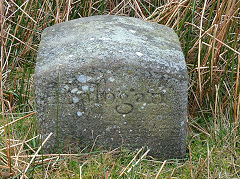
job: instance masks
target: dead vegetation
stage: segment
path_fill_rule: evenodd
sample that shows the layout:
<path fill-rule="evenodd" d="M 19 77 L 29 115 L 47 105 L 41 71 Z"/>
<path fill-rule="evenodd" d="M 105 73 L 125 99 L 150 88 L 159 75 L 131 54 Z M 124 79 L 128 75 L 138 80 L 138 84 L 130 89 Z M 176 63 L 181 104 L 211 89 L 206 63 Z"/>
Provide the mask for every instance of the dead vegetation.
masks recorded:
<path fill-rule="evenodd" d="M 240 55 L 240 0 L 124 0 L 56 0 L 52 1 L 46 0 L 0 0 L 1 40 L 1 72 L 0 76 L 1 86 L 0 93 L 1 97 L 0 158 L 0 175 L 4 177 L 27 178 L 42 178 L 57 177 L 64 178 L 69 177 L 74 178 L 85 177 L 116 178 L 121 176 L 127 178 L 135 177 L 156 178 L 174 177 L 189 178 L 228 178 L 239 177 L 240 168 L 239 153 L 239 112 L 240 100 L 239 77 Z M 100 14 L 108 14 L 130 16 L 170 26 L 178 33 L 188 66 L 190 82 L 189 87 L 189 117 L 188 154 L 183 163 L 176 161 L 166 161 L 162 162 L 145 155 L 146 151 L 142 149 L 133 153 L 119 149 L 111 151 L 100 151 L 96 149 L 96 153 L 88 153 L 84 150 L 78 154 L 71 154 L 41 155 L 41 148 L 45 141 L 39 144 L 35 119 L 33 91 L 33 77 L 35 60 L 42 30 L 49 26 L 73 19 Z"/>

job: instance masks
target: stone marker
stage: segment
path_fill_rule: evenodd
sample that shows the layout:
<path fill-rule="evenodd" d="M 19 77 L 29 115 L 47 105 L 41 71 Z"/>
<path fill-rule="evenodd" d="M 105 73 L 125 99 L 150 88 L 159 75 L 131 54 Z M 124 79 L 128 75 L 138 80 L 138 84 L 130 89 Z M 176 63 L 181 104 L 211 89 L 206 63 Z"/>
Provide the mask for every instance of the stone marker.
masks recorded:
<path fill-rule="evenodd" d="M 35 73 L 35 91 L 38 125 L 44 139 L 51 132 L 55 133 L 45 145 L 45 152 L 56 152 L 56 147 L 76 150 L 81 147 L 88 145 L 102 146 L 106 149 L 122 146 L 131 149 L 139 149 L 143 146 L 149 147 L 151 155 L 166 158 L 176 158 L 183 157 L 185 152 L 188 78 L 185 61 L 177 35 L 168 27 L 134 18 L 117 16 L 95 16 L 74 20 L 49 27 L 42 34 L 42 39 L 40 44 Z"/>

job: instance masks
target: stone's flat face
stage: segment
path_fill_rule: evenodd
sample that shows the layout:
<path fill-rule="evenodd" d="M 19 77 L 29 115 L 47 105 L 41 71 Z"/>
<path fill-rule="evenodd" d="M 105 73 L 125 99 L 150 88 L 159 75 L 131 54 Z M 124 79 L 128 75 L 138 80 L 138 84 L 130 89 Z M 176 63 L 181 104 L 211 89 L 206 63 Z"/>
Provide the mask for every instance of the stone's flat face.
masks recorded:
<path fill-rule="evenodd" d="M 169 28 L 158 24 L 146 22 L 135 18 L 115 16 L 92 16 L 94 17 L 83 18 L 52 26 L 46 29 L 43 33 L 39 49 L 35 74 L 35 87 L 36 107 L 38 114 L 38 125 L 44 138 L 51 132 L 55 133 L 48 142 L 45 147 L 47 151 L 54 150 L 58 146 L 77 150 L 79 146 L 87 144 L 91 145 L 95 142 L 96 146 L 102 146 L 107 149 L 122 146 L 132 149 L 136 149 L 146 146 L 150 149 L 152 155 L 165 158 L 176 158 L 183 157 L 185 153 L 187 102 L 187 89 L 188 81 L 185 60 L 176 34 Z"/>

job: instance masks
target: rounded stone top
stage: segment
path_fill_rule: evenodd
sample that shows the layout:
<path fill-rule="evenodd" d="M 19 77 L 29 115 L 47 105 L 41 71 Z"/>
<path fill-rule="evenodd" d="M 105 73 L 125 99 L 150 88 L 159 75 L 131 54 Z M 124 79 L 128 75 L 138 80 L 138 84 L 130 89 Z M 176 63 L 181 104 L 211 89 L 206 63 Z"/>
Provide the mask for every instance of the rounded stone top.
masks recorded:
<path fill-rule="evenodd" d="M 42 34 L 42 38 L 39 49 L 36 71 L 40 68 L 42 72 L 53 70 L 59 66 L 64 66 L 70 63 L 75 63 L 85 65 L 97 60 L 106 62 L 107 63 L 117 63 L 117 59 L 122 63 L 128 63 L 150 68 L 160 68 L 168 73 L 176 74 L 177 73 L 186 72 L 186 66 L 184 56 L 181 49 L 178 37 L 174 31 L 170 28 L 156 23 L 148 22 L 136 18 L 120 16 L 106 15 L 101 15 L 99 16 L 93 16 L 69 21 L 46 28 Z"/>

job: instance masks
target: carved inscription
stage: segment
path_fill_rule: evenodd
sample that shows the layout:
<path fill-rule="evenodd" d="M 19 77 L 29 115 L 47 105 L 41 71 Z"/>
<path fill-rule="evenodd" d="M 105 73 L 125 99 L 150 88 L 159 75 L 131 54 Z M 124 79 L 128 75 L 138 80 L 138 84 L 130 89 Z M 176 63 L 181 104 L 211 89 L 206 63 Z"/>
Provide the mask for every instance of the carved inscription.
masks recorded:
<path fill-rule="evenodd" d="M 82 100 L 86 102 L 90 102 L 97 103 L 105 102 L 112 103 L 116 101 L 117 100 L 123 101 L 128 99 L 132 99 L 133 101 L 131 102 L 141 102 L 152 103 L 157 104 L 161 102 L 161 96 L 164 94 L 160 93 L 145 92 L 141 93 L 135 92 L 136 93 L 128 92 L 124 92 L 124 94 L 120 93 L 122 92 L 109 91 L 105 92 L 106 91 L 102 92 L 83 92 L 76 95 Z M 129 93 L 131 94 L 128 94 Z"/>
<path fill-rule="evenodd" d="M 123 115 L 131 113 L 134 109 L 136 104 L 158 104 L 162 103 L 162 97 L 164 96 L 164 92 L 157 90 L 151 89 L 151 88 L 147 90 L 146 87 L 140 91 L 140 89 L 136 89 L 132 88 L 126 90 L 126 88 L 122 89 L 120 87 L 113 85 L 106 85 L 106 79 L 102 79 L 97 82 L 88 81 L 88 78 L 93 79 L 90 77 L 86 77 L 83 75 L 79 75 L 78 82 L 76 88 L 71 89 L 71 93 L 73 94 L 72 102 L 78 104 L 83 107 L 80 108 L 86 108 L 84 107 L 90 104 L 94 104 L 97 106 L 105 103 L 112 104 L 116 112 Z M 112 77 L 110 80 L 114 80 Z"/>

